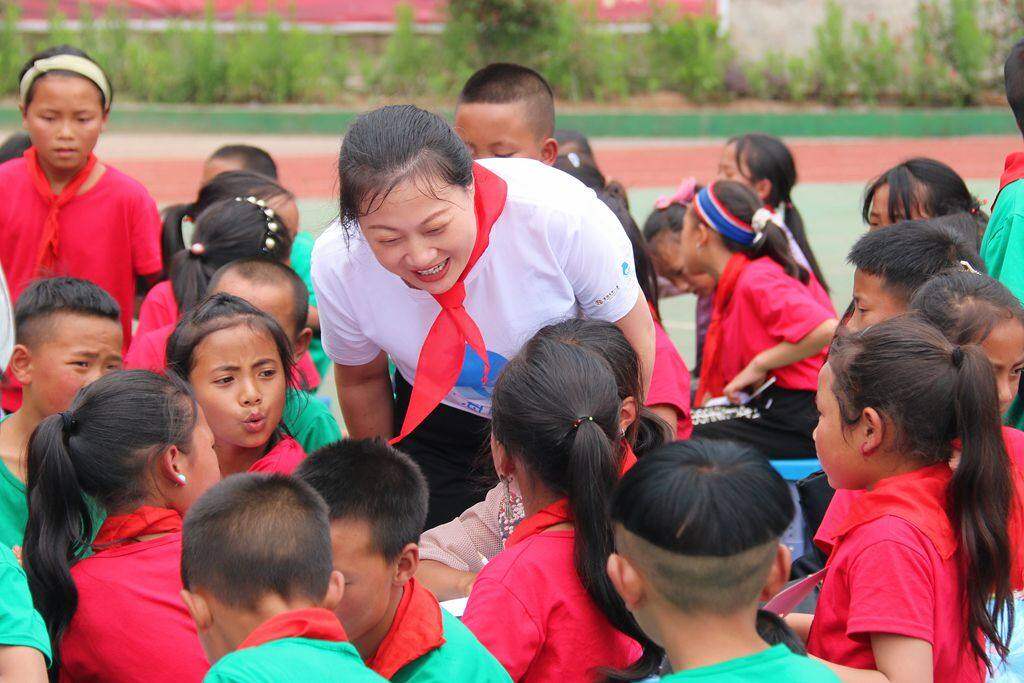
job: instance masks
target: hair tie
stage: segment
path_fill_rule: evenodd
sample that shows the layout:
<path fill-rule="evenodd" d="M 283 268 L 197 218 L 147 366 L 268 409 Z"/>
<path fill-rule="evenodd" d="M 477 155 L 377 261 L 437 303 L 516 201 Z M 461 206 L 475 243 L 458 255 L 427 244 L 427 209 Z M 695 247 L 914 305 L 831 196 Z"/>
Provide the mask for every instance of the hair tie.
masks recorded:
<path fill-rule="evenodd" d="M 61 419 L 62 431 L 66 434 L 70 434 L 77 426 L 77 420 L 70 411 L 64 411 L 59 413 L 60 419 Z"/>
<path fill-rule="evenodd" d="M 962 347 L 958 345 L 953 348 L 952 354 L 952 361 L 954 366 L 959 369 L 962 365 L 964 357 L 964 353 Z"/>
<path fill-rule="evenodd" d="M 189 258 L 201 259 L 205 251 L 205 247 L 202 243 L 196 242 L 189 247 Z"/>
<path fill-rule="evenodd" d="M 673 195 L 663 195 L 658 197 L 655 203 L 655 208 L 659 210 L 663 210 L 674 204 L 685 205 L 692 202 L 696 187 L 696 179 L 692 177 L 682 179 L 682 181 Z"/>
<path fill-rule="evenodd" d="M 577 430 L 584 421 L 594 422 L 594 416 L 584 416 L 577 419 L 573 421 L 573 426 L 572 424 L 574 430 Z"/>
<path fill-rule="evenodd" d="M 246 202 L 260 209 L 266 222 L 266 231 L 264 235 L 262 251 L 265 253 L 271 253 L 276 249 L 280 242 L 280 238 L 278 234 L 280 230 L 280 223 L 274 210 L 269 208 L 265 200 L 256 198 L 255 196 L 248 196 L 246 197 L 235 197 L 235 201 L 242 202 Z"/>
<path fill-rule="evenodd" d="M 961 260 L 958 262 L 962 271 L 975 274 L 979 274 L 977 270 L 966 260 Z"/>

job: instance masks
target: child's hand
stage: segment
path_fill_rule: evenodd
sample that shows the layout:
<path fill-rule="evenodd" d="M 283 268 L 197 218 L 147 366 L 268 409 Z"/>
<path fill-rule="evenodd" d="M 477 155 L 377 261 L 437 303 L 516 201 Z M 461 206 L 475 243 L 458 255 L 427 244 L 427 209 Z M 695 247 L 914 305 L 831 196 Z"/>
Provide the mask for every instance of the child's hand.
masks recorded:
<path fill-rule="evenodd" d="M 23 566 L 22 547 L 20 546 L 12 546 L 11 549 L 19 565 Z"/>
<path fill-rule="evenodd" d="M 764 383 L 767 378 L 768 371 L 761 368 L 755 359 L 750 363 L 725 386 L 724 390 L 724 394 L 732 404 L 737 405 L 741 402 L 740 393 L 745 389 L 758 386 Z"/>

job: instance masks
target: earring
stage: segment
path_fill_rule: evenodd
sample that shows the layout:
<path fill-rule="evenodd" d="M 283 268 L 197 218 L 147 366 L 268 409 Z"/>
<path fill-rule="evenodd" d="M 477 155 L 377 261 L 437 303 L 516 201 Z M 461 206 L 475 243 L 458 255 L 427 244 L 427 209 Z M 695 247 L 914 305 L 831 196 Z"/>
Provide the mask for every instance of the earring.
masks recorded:
<path fill-rule="evenodd" d="M 187 479 L 185 475 L 181 473 L 177 473 L 176 477 L 179 481 L 181 485 L 185 485 L 187 483 Z"/>

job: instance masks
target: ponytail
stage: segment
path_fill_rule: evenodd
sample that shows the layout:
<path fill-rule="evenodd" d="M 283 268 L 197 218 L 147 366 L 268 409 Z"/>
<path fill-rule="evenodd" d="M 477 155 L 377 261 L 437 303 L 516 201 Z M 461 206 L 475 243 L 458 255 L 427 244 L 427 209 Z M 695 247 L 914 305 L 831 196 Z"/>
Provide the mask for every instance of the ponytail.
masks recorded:
<path fill-rule="evenodd" d="M 781 227 L 770 221 L 765 227 L 761 241 L 752 248 L 751 253 L 755 256 L 766 256 L 781 266 L 787 275 L 796 279 L 805 285 L 809 283 L 810 277 L 807 271 L 793 258 L 788 240 Z M 727 246 L 731 246 L 727 240 Z"/>
<path fill-rule="evenodd" d="M 829 289 L 826 279 L 807 238 L 802 216 L 787 194 L 783 199 L 783 220 L 806 259 L 815 277 L 827 293 Z"/>
<path fill-rule="evenodd" d="M 87 500 L 79 484 L 69 445 L 73 437 L 73 423 L 64 428 L 65 414 L 55 414 L 44 419 L 32 435 L 29 448 L 27 486 L 29 509 L 29 518 L 23 542 L 23 554 L 26 574 L 36 609 L 42 617 L 52 644 L 52 672 L 59 670 L 61 639 L 77 608 L 78 594 L 70 572 L 71 565 L 85 553 L 95 532 Z"/>
<path fill-rule="evenodd" d="M 955 346 L 940 331 L 912 314 L 876 324 L 859 333 L 840 336 L 833 342 L 829 358 L 834 391 L 844 422 L 855 425 L 866 407 L 872 407 L 894 425 L 894 443 L 906 458 L 919 461 L 922 467 L 950 461 L 953 454 L 953 440 L 961 439 L 961 455 L 948 488 L 948 514 L 964 557 L 963 604 L 967 614 L 967 645 L 991 672 L 993 663 L 985 645 L 988 640 L 1001 661 L 1006 659 L 1013 622 L 1014 606 L 1011 585 L 1011 554 L 1007 520 L 1013 501 L 1010 464 L 1002 435 L 996 385 L 992 368 L 982 348 L 977 345 Z"/>
<path fill-rule="evenodd" d="M 499 378 L 493 394 L 492 435 L 507 453 L 551 491 L 568 499 L 576 531 L 574 565 L 582 585 L 612 626 L 640 643 L 645 653 L 625 672 L 605 672 L 612 677 L 634 680 L 655 674 L 664 652 L 644 634 L 612 585 L 605 569 L 614 544 L 608 510 L 611 493 L 618 479 L 622 460 L 618 431 L 619 397 L 611 367 L 599 356 L 577 344 L 538 334 L 510 361 Z"/>
<path fill-rule="evenodd" d="M 150 492 L 149 474 L 150 460 L 172 444 L 189 454 L 197 410 L 190 389 L 180 380 L 146 371 L 135 370 L 110 373 L 79 391 L 69 411 L 45 418 L 33 433 L 28 446 L 27 494 L 29 513 L 23 545 L 24 567 L 35 606 L 42 616 L 53 646 L 51 680 L 59 676 L 61 640 L 77 608 L 78 596 L 70 569 L 88 550 L 97 529 L 93 528 L 91 510 L 95 503 L 109 515 L 133 509 L 146 499 Z"/>
<path fill-rule="evenodd" d="M 1011 467 L 1001 432 L 997 393 L 991 365 L 980 345 L 953 348 L 953 364 L 959 364 L 954 393 L 957 433 L 962 442 L 961 456 L 949 487 L 949 511 L 959 534 L 959 541 L 965 555 L 967 576 L 965 583 L 970 647 L 992 673 L 993 667 L 985 645 L 988 640 L 1001 661 L 1006 659 L 1014 621 L 1014 599 L 1008 569 L 1012 564 L 1007 522 L 1013 500 Z"/>

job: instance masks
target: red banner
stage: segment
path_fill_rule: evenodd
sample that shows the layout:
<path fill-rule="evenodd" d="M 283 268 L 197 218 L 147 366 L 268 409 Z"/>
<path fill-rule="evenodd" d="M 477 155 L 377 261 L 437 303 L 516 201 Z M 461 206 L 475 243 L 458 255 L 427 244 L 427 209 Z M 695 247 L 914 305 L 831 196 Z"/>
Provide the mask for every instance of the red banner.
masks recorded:
<path fill-rule="evenodd" d="M 391 24 L 394 20 L 395 7 L 403 3 L 413 6 L 415 20 L 419 23 L 443 23 L 446 19 L 444 0 L 291 0 L 287 1 L 261 0 L 214 0 L 213 5 L 216 19 L 232 21 L 242 9 L 257 16 L 272 8 L 299 22 L 331 24 Z M 54 6 L 70 19 L 78 19 L 81 5 L 90 6 L 93 16 L 100 16 L 111 6 L 125 8 L 129 19 L 201 19 L 204 15 L 208 0 L 56 0 L 22 0 L 22 20 L 46 20 Z M 675 7 L 685 13 L 702 13 L 714 11 L 716 4 L 715 0 L 599 0 L 595 3 L 598 20 L 614 23 L 643 22 L 650 18 L 652 7 Z"/>

